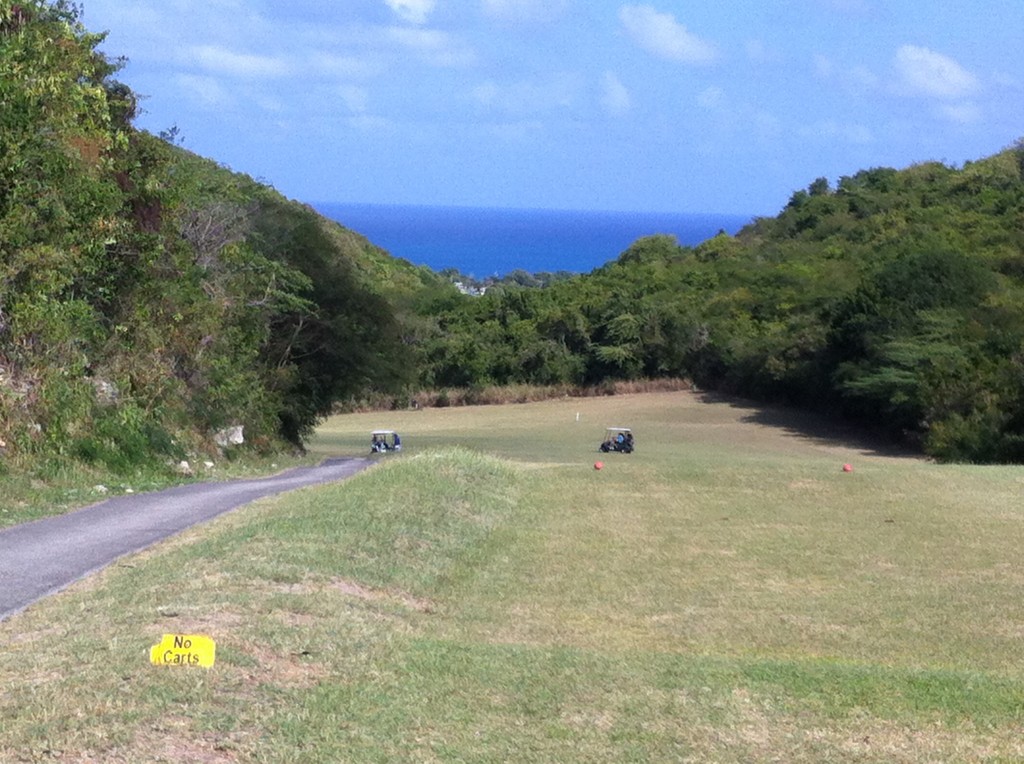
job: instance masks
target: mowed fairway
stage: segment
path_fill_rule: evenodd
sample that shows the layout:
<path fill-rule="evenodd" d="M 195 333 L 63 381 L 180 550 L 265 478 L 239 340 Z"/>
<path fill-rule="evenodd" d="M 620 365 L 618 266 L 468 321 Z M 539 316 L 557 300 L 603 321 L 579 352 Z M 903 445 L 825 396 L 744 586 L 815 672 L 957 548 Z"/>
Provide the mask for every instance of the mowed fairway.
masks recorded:
<path fill-rule="evenodd" d="M 306 490 L 253 505 L 136 557 L 0 625 L 0 760 L 275 762 L 1017 761 L 1024 757 L 1024 574 L 1019 563 L 1024 532 L 1024 467 L 943 466 L 880 449 L 810 418 L 676 392 L 553 401 L 535 404 L 347 415 L 327 421 L 311 448 L 321 454 L 366 454 L 371 429 L 392 428 L 403 434 L 404 450 L 342 485 Z M 147 664 L 148 648 L 167 632 L 210 634 L 218 643 L 217 665 L 211 670 L 155 668 Z M 638 451 L 631 455 L 596 453 L 605 425 L 632 426 Z"/>

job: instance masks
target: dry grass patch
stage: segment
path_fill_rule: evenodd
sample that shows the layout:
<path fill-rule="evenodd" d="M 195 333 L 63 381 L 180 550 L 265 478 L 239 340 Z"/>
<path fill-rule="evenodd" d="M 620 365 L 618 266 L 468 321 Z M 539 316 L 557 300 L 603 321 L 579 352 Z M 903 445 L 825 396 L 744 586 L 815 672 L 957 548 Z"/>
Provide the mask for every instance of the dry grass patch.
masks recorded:
<path fill-rule="evenodd" d="M 343 580 L 336 580 L 331 582 L 331 587 L 339 591 L 344 595 L 367 601 L 377 601 L 396 602 L 409 609 L 422 613 L 430 614 L 436 612 L 437 606 L 428 599 L 414 596 L 404 592 L 397 592 L 370 588 L 353 581 Z"/>

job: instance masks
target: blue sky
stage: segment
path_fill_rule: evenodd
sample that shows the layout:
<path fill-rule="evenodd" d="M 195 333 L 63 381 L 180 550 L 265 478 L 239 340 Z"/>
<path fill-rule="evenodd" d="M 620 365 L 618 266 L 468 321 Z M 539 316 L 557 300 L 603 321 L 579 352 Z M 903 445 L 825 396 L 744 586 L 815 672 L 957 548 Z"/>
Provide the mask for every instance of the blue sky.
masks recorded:
<path fill-rule="evenodd" d="M 823 176 L 834 182 L 861 169 L 937 160 L 956 166 L 998 152 L 1024 135 L 1024 2 L 1017 0 L 758 0 L 624 2 L 612 0 L 82 0 L 86 28 L 109 33 L 103 50 L 129 60 L 119 77 L 144 97 L 138 126 L 156 132 L 177 125 L 186 148 L 255 177 L 300 201 L 775 215 L 795 191 Z"/>

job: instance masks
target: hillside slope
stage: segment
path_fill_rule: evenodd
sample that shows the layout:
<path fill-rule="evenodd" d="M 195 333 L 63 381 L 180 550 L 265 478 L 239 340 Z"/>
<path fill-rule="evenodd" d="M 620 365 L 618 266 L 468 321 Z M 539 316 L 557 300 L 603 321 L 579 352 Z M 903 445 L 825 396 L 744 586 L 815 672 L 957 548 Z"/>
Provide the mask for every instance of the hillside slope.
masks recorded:
<path fill-rule="evenodd" d="M 0 443 L 5 465 L 74 458 L 126 470 L 141 462 L 164 462 L 190 452 L 214 449 L 214 436 L 226 427 L 243 427 L 247 441 L 270 450 L 287 441 L 297 445 L 339 400 L 395 390 L 413 382 L 415 366 L 406 318 L 419 294 L 446 289 L 443 281 L 427 270 L 392 258 L 362 238 L 269 188 L 133 128 L 137 98 L 113 77 L 118 67 L 97 50 L 102 38 L 84 29 L 72 4 L 38 1 L 0 5 L 0 271 Z"/>

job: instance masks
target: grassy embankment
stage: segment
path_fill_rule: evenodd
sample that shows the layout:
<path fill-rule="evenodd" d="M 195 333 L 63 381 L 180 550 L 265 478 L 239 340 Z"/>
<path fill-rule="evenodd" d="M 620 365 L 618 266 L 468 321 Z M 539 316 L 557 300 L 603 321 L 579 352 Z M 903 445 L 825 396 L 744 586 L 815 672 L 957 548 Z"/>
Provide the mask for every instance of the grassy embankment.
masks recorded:
<path fill-rule="evenodd" d="M 350 415 L 330 420 L 314 447 L 323 453 L 365 453 L 370 428 L 393 427 L 405 435 L 406 452 L 341 485 L 307 490 L 258 503 L 120 564 L 0 625 L 0 761 L 603 761 L 1018 761 L 1024 754 L 1024 679 L 1020 659 L 1024 619 L 1024 581 L 1018 568 L 1022 521 L 1020 468 L 938 466 L 816 431 L 811 421 L 668 393 L 494 407 Z M 218 641 L 218 663 L 212 670 L 166 670 L 147 665 L 147 650 L 166 632 L 206 632 Z M 632 425 L 638 434 L 637 454 L 601 456 L 606 468 L 595 472 L 596 445 L 607 424 Z"/>

